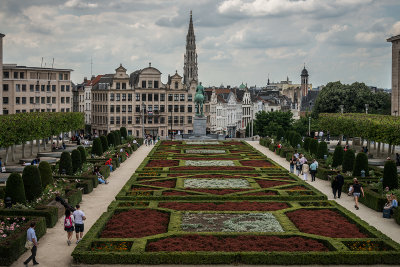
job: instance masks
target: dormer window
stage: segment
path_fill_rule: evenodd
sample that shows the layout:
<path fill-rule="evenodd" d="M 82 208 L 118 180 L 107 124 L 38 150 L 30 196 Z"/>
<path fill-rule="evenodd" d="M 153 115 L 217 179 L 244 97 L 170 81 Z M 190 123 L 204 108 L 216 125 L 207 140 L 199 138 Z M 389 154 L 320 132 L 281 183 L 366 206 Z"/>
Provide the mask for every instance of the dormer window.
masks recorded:
<path fill-rule="evenodd" d="M 152 88 L 153 86 L 153 81 L 148 81 L 148 88 Z"/>
<path fill-rule="evenodd" d="M 178 89 L 179 85 L 178 82 L 175 82 L 175 89 Z"/>

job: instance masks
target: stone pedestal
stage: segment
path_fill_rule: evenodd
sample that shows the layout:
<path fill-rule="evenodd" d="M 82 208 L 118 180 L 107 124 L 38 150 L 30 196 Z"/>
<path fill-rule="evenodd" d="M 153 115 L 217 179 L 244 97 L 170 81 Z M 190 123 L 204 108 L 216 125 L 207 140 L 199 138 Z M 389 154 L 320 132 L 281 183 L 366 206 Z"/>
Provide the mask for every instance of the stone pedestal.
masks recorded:
<path fill-rule="evenodd" d="M 198 117 L 196 116 L 193 121 L 193 135 L 196 136 L 206 136 L 206 126 L 207 120 L 206 122 L 206 117 Z"/>

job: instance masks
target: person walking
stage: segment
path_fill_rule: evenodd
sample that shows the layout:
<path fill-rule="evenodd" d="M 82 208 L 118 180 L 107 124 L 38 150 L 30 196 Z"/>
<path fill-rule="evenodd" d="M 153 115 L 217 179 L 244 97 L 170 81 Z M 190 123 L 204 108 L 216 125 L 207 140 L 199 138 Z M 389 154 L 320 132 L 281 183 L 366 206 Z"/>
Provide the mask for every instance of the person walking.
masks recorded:
<path fill-rule="evenodd" d="M 339 199 L 340 199 L 342 191 L 342 188 L 344 184 L 344 178 L 341 174 L 339 170 L 338 172 L 338 175 L 336 177 L 338 183 L 337 186 L 337 195 Z"/>
<path fill-rule="evenodd" d="M 294 173 L 294 171 L 296 160 L 295 156 L 293 155 L 290 161 L 290 173 Z"/>
<path fill-rule="evenodd" d="M 296 172 L 298 176 L 300 175 L 301 171 L 301 166 L 302 168 L 300 161 L 299 157 L 298 159 L 297 157 L 296 164 Z"/>
<path fill-rule="evenodd" d="M 315 180 L 315 178 L 317 170 L 317 166 L 318 166 L 315 159 L 314 159 L 313 163 L 311 163 L 309 167 L 310 169 L 311 181 L 314 182 Z"/>
<path fill-rule="evenodd" d="M 72 237 L 74 230 L 74 225 L 73 227 L 74 219 L 72 215 L 71 217 L 71 211 L 68 209 L 65 210 L 64 225 L 64 229 L 67 233 L 67 243 L 69 247 L 71 245 Z"/>
<path fill-rule="evenodd" d="M 303 179 L 304 181 L 308 181 L 307 180 L 309 169 L 309 164 L 308 166 L 307 161 L 305 161 L 303 165 L 302 163 L 302 167 Z"/>
<path fill-rule="evenodd" d="M 31 247 L 31 255 L 24 263 L 25 266 L 28 266 L 28 264 L 31 260 L 33 261 L 33 265 L 37 265 L 40 264 L 36 261 L 37 245 L 38 247 L 37 239 L 35 231 L 36 222 L 31 222 L 30 227 L 27 231 L 27 240 L 25 246 L 26 248 Z"/>
<path fill-rule="evenodd" d="M 76 209 L 73 213 L 74 218 L 75 222 L 75 228 L 77 242 L 76 240 L 77 245 L 82 239 L 84 230 L 84 220 L 86 220 L 85 214 L 84 212 L 80 210 L 80 205 L 78 204 L 76 205 Z"/>
<path fill-rule="evenodd" d="M 336 195 L 338 188 L 338 182 L 337 175 L 332 182 L 332 184 L 331 185 L 334 198 L 335 199 L 336 199 Z"/>
<path fill-rule="evenodd" d="M 354 181 L 353 186 L 352 193 L 354 197 L 355 203 L 355 207 L 357 211 L 359 209 L 358 202 L 358 201 L 360 197 L 362 192 L 362 197 L 364 197 L 364 193 L 363 189 L 361 185 L 358 181 L 357 178 L 354 178 L 353 181 Z"/>

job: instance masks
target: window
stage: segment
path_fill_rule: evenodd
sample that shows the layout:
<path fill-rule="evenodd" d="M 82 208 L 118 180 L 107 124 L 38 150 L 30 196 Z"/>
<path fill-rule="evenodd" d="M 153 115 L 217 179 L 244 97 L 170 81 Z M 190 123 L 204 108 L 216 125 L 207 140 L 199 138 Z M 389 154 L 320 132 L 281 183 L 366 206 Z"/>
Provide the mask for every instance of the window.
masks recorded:
<path fill-rule="evenodd" d="M 8 91 L 9 87 L 9 85 L 7 84 L 3 84 L 3 91 Z"/>
<path fill-rule="evenodd" d="M 52 103 L 55 104 L 56 102 L 56 97 L 52 97 Z"/>
<path fill-rule="evenodd" d="M 126 124 L 126 117 L 124 115 L 122 118 L 122 124 Z"/>
<path fill-rule="evenodd" d="M 39 87 L 38 83 L 35 87 L 35 91 L 38 92 L 39 92 Z"/>
<path fill-rule="evenodd" d="M 32 84 L 30 84 L 30 92 L 34 92 L 34 85 Z"/>
<path fill-rule="evenodd" d="M 66 91 L 69 92 L 70 90 L 70 85 L 66 85 Z"/>
<path fill-rule="evenodd" d="M 136 93 L 136 101 L 140 101 L 140 94 L 138 93 Z"/>
<path fill-rule="evenodd" d="M 179 118 L 178 116 L 174 116 L 174 124 L 178 124 L 178 119 L 179 121 L 178 117 Z"/>
<path fill-rule="evenodd" d="M 65 85 L 61 85 L 61 92 L 64 92 L 65 90 Z"/>
<path fill-rule="evenodd" d="M 180 119 L 180 124 L 184 124 L 184 116 L 181 116 Z"/>
<path fill-rule="evenodd" d="M 132 101 L 132 94 L 128 94 L 128 101 Z"/>
<path fill-rule="evenodd" d="M 34 104 L 34 97 L 30 97 L 30 104 Z"/>
<path fill-rule="evenodd" d="M 9 114 L 8 110 L 7 109 L 3 109 L 3 114 L 5 115 Z"/>
<path fill-rule="evenodd" d="M 114 124 L 114 117 L 112 115 L 110 118 L 110 124 Z"/>
<path fill-rule="evenodd" d="M 188 113 L 191 113 L 192 111 L 192 105 L 188 105 Z"/>
<path fill-rule="evenodd" d="M 118 81 L 116 84 L 116 89 L 120 89 L 120 83 Z"/>
<path fill-rule="evenodd" d="M 20 104 L 20 97 L 16 97 L 16 104 Z"/>
<path fill-rule="evenodd" d="M 179 94 L 174 94 L 174 101 L 178 101 L 179 99 Z"/>
<path fill-rule="evenodd" d="M 180 105 L 180 112 L 185 112 L 185 106 L 184 105 Z"/>
<path fill-rule="evenodd" d="M 24 72 L 20 72 L 20 79 L 24 79 Z"/>
<path fill-rule="evenodd" d="M 165 123 L 165 117 L 160 117 L 160 123 L 163 124 Z"/>
<path fill-rule="evenodd" d="M 188 101 L 191 102 L 192 102 L 192 94 L 188 94 Z"/>
<path fill-rule="evenodd" d="M 45 104 L 45 97 L 41 97 L 41 104 Z"/>
<path fill-rule="evenodd" d="M 144 92 L 142 95 L 142 101 L 146 101 L 146 94 Z"/>
<path fill-rule="evenodd" d="M 50 87 L 49 83 L 46 87 L 46 91 L 49 92 L 50 92 Z"/>
<path fill-rule="evenodd" d="M 122 89 L 126 89 L 126 83 L 122 83 Z"/>
<path fill-rule="evenodd" d="M 142 81 L 142 88 L 146 88 L 146 81 Z"/>
<path fill-rule="evenodd" d="M 125 112 L 126 114 L 126 105 L 122 105 L 122 112 Z"/>
<path fill-rule="evenodd" d="M 153 112 L 153 108 L 152 105 L 148 105 L 147 108 L 148 113 L 149 112 Z"/>
<path fill-rule="evenodd" d="M 56 112 L 56 109 L 52 109 L 52 112 Z"/>
<path fill-rule="evenodd" d="M 171 112 L 173 108 L 173 105 L 168 105 L 168 112 Z"/>
<path fill-rule="evenodd" d="M 20 113 L 20 110 L 16 110 L 16 113 Z"/>
<path fill-rule="evenodd" d="M 18 72 L 14 72 L 14 79 L 18 79 Z"/>
<path fill-rule="evenodd" d="M 158 124 L 159 120 L 158 116 L 155 116 L 154 119 L 154 124 Z"/>
<path fill-rule="evenodd" d="M 159 106 L 158 105 L 154 105 L 154 112 L 158 114 L 159 108 Z"/>
<path fill-rule="evenodd" d="M 38 104 L 40 103 L 40 97 L 35 97 L 35 103 Z"/>
<path fill-rule="evenodd" d="M 188 116 L 187 119 L 188 124 L 192 124 L 192 116 Z"/>
<path fill-rule="evenodd" d="M 3 78 L 8 79 L 9 77 L 9 72 L 8 71 L 4 71 L 3 74 Z"/>
<path fill-rule="evenodd" d="M 16 92 L 20 92 L 20 84 L 16 84 L 15 87 L 16 85 Z"/>
<path fill-rule="evenodd" d="M 135 120 L 136 124 L 140 124 L 140 117 L 135 117 Z"/>
<path fill-rule="evenodd" d="M 121 96 L 118 92 L 116 95 L 116 101 L 120 101 L 120 98 Z"/>
<path fill-rule="evenodd" d="M 118 113 L 121 111 L 120 108 L 121 110 L 120 105 L 116 105 L 116 112 Z"/>
<path fill-rule="evenodd" d="M 153 81 L 148 81 L 148 86 L 146 87 L 151 88 L 153 87 Z"/>
<path fill-rule="evenodd" d="M 60 72 L 59 76 L 59 80 L 63 80 L 63 76 Z"/>
<path fill-rule="evenodd" d="M 64 74 L 64 80 L 68 80 L 68 74 Z"/>
<path fill-rule="evenodd" d="M 174 112 L 179 112 L 179 106 L 178 105 L 174 105 Z"/>
<path fill-rule="evenodd" d="M 114 93 L 110 93 L 110 101 L 114 101 Z"/>
<path fill-rule="evenodd" d="M 128 124 L 132 124 L 132 116 L 128 116 Z M 133 134 L 128 134 L 131 135 Z"/>
<path fill-rule="evenodd" d="M 120 117 L 118 115 L 116 118 L 116 123 L 117 125 L 120 124 Z"/>
<path fill-rule="evenodd" d="M 171 124 L 172 122 L 172 117 L 170 116 L 168 116 L 168 124 Z"/>
<path fill-rule="evenodd" d="M 180 94 L 180 101 L 185 101 L 185 95 L 184 94 Z"/>
<path fill-rule="evenodd" d="M 128 105 L 128 112 L 132 112 L 132 105 Z"/>
<path fill-rule="evenodd" d="M 154 94 L 154 101 L 158 101 L 159 99 L 159 94 Z"/>
<path fill-rule="evenodd" d="M 45 90 L 45 85 L 41 85 L 41 91 L 44 92 Z"/>
<path fill-rule="evenodd" d="M 175 89 L 178 89 L 179 88 L 179 84 L 176 80 L 175 85 Z"/>
<path fill-rule="evenodd" d="M 52 85 L 52 91 L 55 92 L 56 90 L 56 85 Z"/>
<path fill-rule="evenodd" d="M 173 95 L 172 94 L 168 94 L 168 101 L 173 101 Z"/>
<path fill-rule="evenodd" d="M 165 112 L 165 105 L 160 105 L 160 112 Z"/>
<path fill-rule="evenodd" d="M 48 103 L 46 104 L 51 104 L 51 97 L 47 97 L 46 102 Z"/>
<path fill-rule="evenodd" d="M 23 84 L 22 87 L 22 92 L 26 92 L 26 84 Z"/>
<path fill-rule="evenodd" d="M 160 94 L 160 101 L 165 101 L 165 94 Z"/>
<path fill-rule="evenodd" d="M 140 105 L 136 105 L 135 110 L 135 112 L 140 112 Z"/>
<path fill-rule="evenodd" d="M 148 123 L 151 124 L 153 123 L 153 118 L 154 117 L 150 116 L 148 118 Z"/>
<path fill-rule="evenodd" d="M 61 103 L 65 103 L 65 98 L 63 97 L 61 97 Z"/>
<path fill-rule="evenodd" d="M 159 88 L 159 82 L 158 81 L 154 81 L 154 88 Z"/>
<path fill-rule="evenodd" d="M 113 114 L 114 110 L 114 105 L 110 105 L 110 112 L 112 112 Z"/>
<path fill-rule="evenodd" d="M 153 94 L 149 93 L 151 94 L 148 94 L 147 98 L 148 96 L 148 101 L 153 101 Z"/>
<path fill-rule="evenodd" d="M 122 94 L 122 101 L 126 101 L 126 94 L 124 94 L 126 93 Z"/>
<path fill-rule="evenodd" d="M 70 97 L 66 97 L 66 102 L 67 104 L 70 103 Z"/>

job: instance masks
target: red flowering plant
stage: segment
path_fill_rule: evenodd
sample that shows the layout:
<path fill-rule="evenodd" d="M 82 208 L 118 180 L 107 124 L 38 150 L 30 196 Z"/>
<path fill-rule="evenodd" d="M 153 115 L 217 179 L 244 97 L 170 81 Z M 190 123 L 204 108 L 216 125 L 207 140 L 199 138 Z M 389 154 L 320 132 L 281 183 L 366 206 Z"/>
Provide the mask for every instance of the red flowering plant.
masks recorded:
<path fill-rule="evenodd" d="M 289 207 L 288 203 L 282 202 L 267 202 L 245 201 L 241 201 L 239 202 L 161 202 L 158 206 L 163 208 L 167 208 L 175 210 L 194 211 L 255 211 L 272 211 L 285 209 Z"/>
<path fill-rule="evenodd" d="M 120 252 L 124 252 L 129 251 L 132 246 L 133 242 L 127 241 L 107 241 L 105 242 L 93 242 L 91 247 L 91 251 L 105 251 Z"/>

